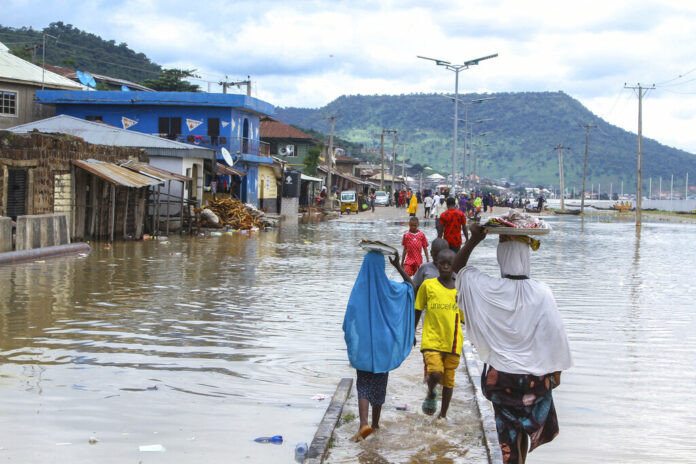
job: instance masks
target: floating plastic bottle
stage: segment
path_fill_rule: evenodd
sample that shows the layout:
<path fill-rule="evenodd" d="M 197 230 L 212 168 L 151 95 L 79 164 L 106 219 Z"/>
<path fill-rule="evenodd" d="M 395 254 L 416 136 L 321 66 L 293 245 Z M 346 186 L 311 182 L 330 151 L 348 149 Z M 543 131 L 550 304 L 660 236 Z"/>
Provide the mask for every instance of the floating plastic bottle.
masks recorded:
<path fill-rule="evenodd" d="M 303 463 L 306 458 L 308 449 L 308 446 L 306 442 L 298 442 L 295 448 L 295 457 L 296 461 L 301 463 L 302 461 Z"/>
<path fill-rule="evenodd" d="M 254 439 L 255 442 L 264 443 L 282 444 L 283 442 L 283 438 L 280 434 L 275 436 L 269 437 L 259 437 Z"/>

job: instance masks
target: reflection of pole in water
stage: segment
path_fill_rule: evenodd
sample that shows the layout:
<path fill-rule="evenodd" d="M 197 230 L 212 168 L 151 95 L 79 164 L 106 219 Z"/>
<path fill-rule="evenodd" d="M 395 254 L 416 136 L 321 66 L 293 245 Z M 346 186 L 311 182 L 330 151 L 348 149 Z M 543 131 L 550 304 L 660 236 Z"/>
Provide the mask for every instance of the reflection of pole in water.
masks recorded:
<path fill-rule="evenodd" d="M 640 299 L 639 290 L 642 284 L 640 277 L 640 249 L 641 229 L 637 228 L 636 231 L 635 238 L 634 253 L 632 269 L 631 298 L 631 302 L 633 306 L 639 305 Z"/>

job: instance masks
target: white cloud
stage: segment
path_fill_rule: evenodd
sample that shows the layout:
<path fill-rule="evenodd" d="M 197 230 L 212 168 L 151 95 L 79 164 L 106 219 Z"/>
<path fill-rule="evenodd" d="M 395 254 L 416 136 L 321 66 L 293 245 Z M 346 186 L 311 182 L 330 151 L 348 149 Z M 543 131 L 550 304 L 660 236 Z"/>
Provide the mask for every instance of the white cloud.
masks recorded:
<path fill-rule="evenodd" d="M 670 0 L 560 2 L 548 0 L 484 0 L 463 2 L 369 1 L 337 2 L 328 0 L 231 2 L 220 0 L 199 2 L 192 9 L 190 0 L 100 1 L 80 4 L 67 0 L 48 2 L 10 0 L 2 25 L 42 27 L 57 19 L 106 38 L 125 43 L 163 65 L 198 69 L 204 79 L 216 83 L 226 75 L 237 81 L 251 74 L 255 95 L 279 106 L 319 107 L 343 94 L 453 92 L 454 74 L 415 57 L 420 54 L 458 62 L 498 52 L 500 56 L 460 73 L 460 91 L 564 91 L 577 98 L 592 111 L 627 130 L 636 131 L 637 104 L 623 84 L 663 82 L 695 67 L 696 45 L 692 38 L 696 3 Z M 696 136 L 690 135 L 696 121 L 696 81 L 654 92 L 645 103 L 644 135 L 696 153 Z"/>

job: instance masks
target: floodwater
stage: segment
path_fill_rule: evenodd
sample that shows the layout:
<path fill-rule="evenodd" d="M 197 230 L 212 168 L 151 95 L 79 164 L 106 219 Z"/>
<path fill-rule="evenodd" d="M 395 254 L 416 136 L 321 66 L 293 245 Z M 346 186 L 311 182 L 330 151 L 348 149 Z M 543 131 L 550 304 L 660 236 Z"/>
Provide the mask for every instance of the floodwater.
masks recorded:
<path fill-rule="evenodd" d="M 398 244 L 406 224 L 335 222 L 285 227 L 267 232 L 114 244 L 110 250 L 97 244 L 91 254 L 0 267 L 0 461 L 17 462 L 186 463 L 191 462 L 292 462 L 295 442 L 310 442 L 339 378 L 355 376 L 346 359 L 341 325 L 347 299 L 364 254 L 355 245 L 363 236 Z M 530 454 L 530 462 L 685 462 L 693 460 L 696 417 L 691 407 L 696 396 L 696 288 L 692 274 L 696 260 L 696 226 L 689 224 L 645 223 L 638 237 L 633 224 L 595 218 L 549 218 L 555 230 L 532 256 L 533 276 L 550 284 L 563 314 L 575 362 L 554 394 L 561 427 L 560 437 Z M 454 462 L 470 462 L 481 457 L 467 409 L 472 402 L 467 388 L 456 389 L 447 424 L 431 424 L 418 411 L 423 392 L 419 354 L 415 351 L 389 382 L 388 406 L 408 402 L 407 413 L 386 407 L 381 433 L 345 453 L 362 462 Z M 416 435 L 437 437 L 439 456 L 403 452 L 403 444 Z M 495 274 L 495 239 L 488 238 L 474 253 L 471 263 Z M 253 437 L 283 434 L 284 445 L 257 444 Z M 141 445 L 162 445 L 164 452 L 139 451 Z M 350 398 L 346 411 L 355 411 L 355 397 Z M 458 387 L 466 376 L 462 368 L 457 373 Z M 351 428 L 349 424 L 339 429 L 338 440 Z M 430 240 L 435 234 L 425 225 Z"/>

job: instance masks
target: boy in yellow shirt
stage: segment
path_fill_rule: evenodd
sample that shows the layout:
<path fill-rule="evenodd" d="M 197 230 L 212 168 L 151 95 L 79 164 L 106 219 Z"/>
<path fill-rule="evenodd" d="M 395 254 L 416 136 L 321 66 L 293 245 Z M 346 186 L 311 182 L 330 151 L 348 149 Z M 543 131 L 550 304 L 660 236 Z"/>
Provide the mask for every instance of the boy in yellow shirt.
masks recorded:
<path fill-rule="evenodd" d="M 439 382 L 442 386 L 442 403 L 439 418 L 445 418 L 453 393 L 455 370 L 459 365 L 463 339 L 461 324 L 464 322 L 464 316 L 456 302 L 455 280 L 452 273 L 455 254 L 452 250 L 444 249 L 437 254 L 437 258 L 434 262 L 440 274 L 437 278 L 425 280 L 419 288 L 415 301 L 416 319 L 416 327 L 424 309 L 425 313 L 423 324 L 421 348 L 427 366 L 428 378 L 428 393 L 422 405 L 422 409 L 425 414 L 432 415 L 436 412 L 438 394 L 436 387 Z"/>

